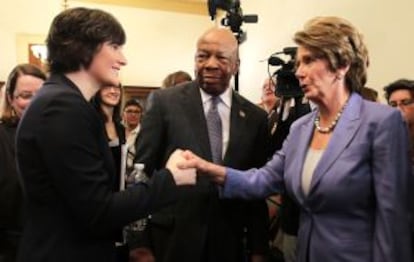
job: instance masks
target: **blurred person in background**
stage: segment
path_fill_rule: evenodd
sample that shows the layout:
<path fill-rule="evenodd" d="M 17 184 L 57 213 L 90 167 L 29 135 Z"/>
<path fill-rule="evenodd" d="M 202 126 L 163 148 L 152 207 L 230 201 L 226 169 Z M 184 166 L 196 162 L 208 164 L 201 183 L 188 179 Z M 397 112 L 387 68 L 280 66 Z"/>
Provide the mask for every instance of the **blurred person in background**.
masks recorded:
<path fill-rule="evenodd" d="M 192 77 L 187 72 L 183 71 L 180 70 L 169 74 L 166 76 L 162 83 L 162 88 L 167 88 L 183 83 L 192 81 Z"/>
<path fill-rule="evenodd" d="M 100 115 L 105 128 L 108 144 L 111 150 L 116 169 L 116 179 L 122 183 L 121 178 L 121 173 L 125 172 L 125 162 L 124 158 L 126 157 L 125 150 L 126 139 L 125 136 L 125 129 L 121 122 L 121 114 L 120 116 L 121 109 L 122 91 L 121 84 L 117 85 L 108 85 L 101 88 L 93 98 L 92 96 L 91 102 Z M 121 186 L 119 183 L 114 185 L 115 190 L 119 190 Z"/>
<path fill-rule="evenodd" d="M 0 116 L 0 262 L 15 262 L 23 228 L 24 217 L 23 200 L 23 195 L 19 177 L 18 176 L 15 156 L 16 152 L 15 143 L 15 137 L 17 126 L 25 110 L 30 103 L 33 97 L 46 79 L 45 73 L 39 68 L 30 64 L 20 64 L 15 67 L 9 75 L 5 87 L 6 92 L 2 104 L 2 113 Z"/>
<path fill-rule="evenodd" d="M 385 95 L 388 104 L 393 107 L 399 110 L 403 116 L 406 122 L 409 131 L 411 146 L 411 163 L 414 176 L 414 80 L 406 79 L 399 79 L 384 87 Z M 414 217 L 412 213 L 411 225 L 412 252 L 414 258 Z M 414 197 L 411 197 L 410 202 L 412 212 L 414 211 Z"/>
<path fill-rule="evenodd" d="M 135 145 L 138 134 L 140 130 L 140 124 L 142 116 L 143 110 L 142 106 L 137 99 L 130 99 L 125 103 L 122 115 L 122 120 L 124 125 L 125 131 L 126 140 L 127 148 L 127 160 L 126 164 L 127 168 L 127 172 L 131 171 L 133 167 L 133 162 L 135 157 L 136 151 Z"/>
<path fill-rule="evenodd" d="M 398 109 L 403 116 L 407 124 L 412 142 L 414 141 L 414 80 L 404 79 L 400 79 L 395 81 L 384 87 L 385 95 L 388 105 Z M 412 154 L 414 154 L 414 148 L 411 149 Z M 414 162 L 414 156 L 413 159 Z"/>

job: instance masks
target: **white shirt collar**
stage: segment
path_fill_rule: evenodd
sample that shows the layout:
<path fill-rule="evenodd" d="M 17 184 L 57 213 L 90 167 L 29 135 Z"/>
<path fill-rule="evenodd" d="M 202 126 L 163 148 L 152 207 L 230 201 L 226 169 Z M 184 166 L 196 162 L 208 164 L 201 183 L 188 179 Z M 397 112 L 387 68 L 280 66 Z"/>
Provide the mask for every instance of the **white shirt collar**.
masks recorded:
<path fill-rule="evenodd" d="M 232 96 L 233 89 L 232 89 L 230 85 L 220 96 L 219 94 L 221 101 L 226 107 L 231 108 Z M 201 97 L 203 105 L 209 102 L 212 96 L 204 91 L 204 90 L 200 88 Z"/>

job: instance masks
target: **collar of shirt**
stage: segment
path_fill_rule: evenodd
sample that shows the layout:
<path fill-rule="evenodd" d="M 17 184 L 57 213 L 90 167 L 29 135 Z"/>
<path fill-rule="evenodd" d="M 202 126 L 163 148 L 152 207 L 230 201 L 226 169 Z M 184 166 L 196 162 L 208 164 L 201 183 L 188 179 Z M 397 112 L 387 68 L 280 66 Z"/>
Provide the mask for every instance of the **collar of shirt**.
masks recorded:
<path fill-rule="evenodd" d="M 131 132 L 131 134 L 137 134 L 140 130 L 140 124 L 139 124 L 135 127 L 137 128 L 134 128 Z"/>
<path fill-rule="evenodd" d="M 227 107 L 229 110 L 231 107 L 232 99 L 232 95 L 233 89 L 230 87 L 229 87 L 220 95 L 219 96 L 221 100 L 221 103 Z M 212 95 L 211 95 L 207 93 L 202 89 L 200 88 L 201 97 L 205 113 L 207 112 L 210 106 L 210 102 Z"/>

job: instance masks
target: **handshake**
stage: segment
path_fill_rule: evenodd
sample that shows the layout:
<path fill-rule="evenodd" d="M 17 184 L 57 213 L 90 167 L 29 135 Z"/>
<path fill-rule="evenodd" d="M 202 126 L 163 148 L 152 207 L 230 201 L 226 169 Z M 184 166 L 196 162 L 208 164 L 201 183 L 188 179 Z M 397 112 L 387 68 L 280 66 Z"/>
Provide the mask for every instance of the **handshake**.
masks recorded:
<path fill-rule="evenodd" d="M 205 175 L 215 182 L 219 184 L 223 184 L 226 176 L 225 171 L 225 167 L 209 162 L 199 157 L 190 151 L 186 150 L 176 149 L 170 156 L 167 162 L 166 167 L 172 174 L 176 185 L 196 185 L 196 176 L 198 170 L 200 175 Z"/>
<path fill-rule="evenodd" d="M 166 167 L 172 174 L 176 185 L 195 185 L 196 181 L 196 168 L 188 163 L 190 161 L 192 153 L 188 151 L 184 151 L 180 149 L 176 149 L 170 156 L 167 162 Z"/>

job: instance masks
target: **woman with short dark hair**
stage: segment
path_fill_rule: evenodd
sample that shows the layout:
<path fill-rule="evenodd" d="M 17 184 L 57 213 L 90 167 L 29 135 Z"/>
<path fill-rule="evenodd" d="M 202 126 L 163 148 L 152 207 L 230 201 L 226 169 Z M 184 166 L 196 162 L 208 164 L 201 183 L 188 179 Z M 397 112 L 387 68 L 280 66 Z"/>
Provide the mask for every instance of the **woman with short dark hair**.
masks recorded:
<path fill-rule="evenodd" d="M 17 149 L 17 161 L 27 197 L 27 220 L 19 254 L 19 261 L 24 262 L 47 261 L 86 261 L 125 261 L 128 257 L 121 257 L 118 250 L 125 250 L 116 245 L 123 226 L 145 216 L 149 213 L 174 200 L 174 194 L 164 194 L 164 192 L 175 192 L 174 174 L 167 169 L 162 170 L 153 177 L 148 185 L 138 185 L 125 191 L 118 191 L 121 180 L 115 176 L 117 168 L 113 160 L 102 119 L 89 100 L 100 90 L 106 86 L 116 86 L 120 84 L 119 71 L 127 62 L 122 50 L 125 39 L 124 29 L 113 16 L 101 10 L 84 8 L 72 8 L 64 11 L 54 18 L 47 37 L 48 59 L 51 72 L 50 78 L 46 81 L 20 123 L 16 139 Z"/>

